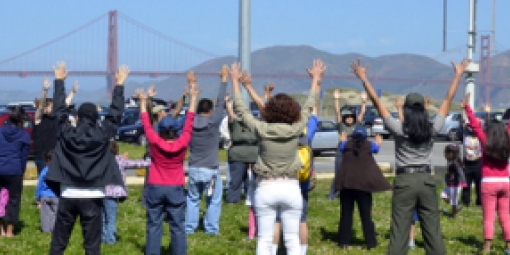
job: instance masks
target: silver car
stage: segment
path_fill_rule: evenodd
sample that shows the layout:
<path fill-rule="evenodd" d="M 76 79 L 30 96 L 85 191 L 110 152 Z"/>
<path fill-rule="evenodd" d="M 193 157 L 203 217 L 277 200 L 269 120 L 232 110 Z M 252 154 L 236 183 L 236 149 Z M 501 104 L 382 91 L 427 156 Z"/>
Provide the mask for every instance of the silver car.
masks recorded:
<path fill-rule="evenodd" d="M 390 137 L 390 133 L 385 128 L 383 121 L 381 117 L 377 117 L 379 118 L 374 119 L 372 129 L 372 133 L 375 135 L 379 134 L 383 136 L 384 139 L 388 139 Z M 398 113 L 396 112 L 391 112 L 390 115 L 398 120 L 399 120 Z"/>
<path fill-rule="evenodd" d="M 461 128 L 462 116 L 461 112 L 450 112 L 446 118 L 445 123 L 442 129 L 438 132 L 437 136 L 446 138 L 447 140 L 452 141 L 456 141 L 461 139 L 460 134 Z"/>
<path fill-rule="evenodd" d="M 319 118 L 318 123 L 318 127 L 316 132 L 312 141 L 312 148 L 314 155 L 318 155 L 322 152 L 327 151 L 336 151 L 339 141 L 339 137 L 338 133 L 337 124 L 335 120 L 331 119 Z"/>

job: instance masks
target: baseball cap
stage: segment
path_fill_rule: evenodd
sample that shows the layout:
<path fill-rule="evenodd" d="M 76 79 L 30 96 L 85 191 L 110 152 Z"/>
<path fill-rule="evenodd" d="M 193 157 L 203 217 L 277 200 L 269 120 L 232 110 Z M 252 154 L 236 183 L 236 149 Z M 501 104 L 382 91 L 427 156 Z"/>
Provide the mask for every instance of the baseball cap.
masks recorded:
<path fill-rule="evenodd" d="M 168 130 L 173 131 L 177 131 L 183 128 L 183 122 L 176 119 L 169 115 L 169 116 L 164 117 L 158 124 L 158 130 L 160 131 L 164 131 Z"/>
<path fill-rule="evenodd" d="M 366 128 L 362 126 L 356 126 L 352 134 L 352 137 L 355 138 L 361 139 L 362 138 L 366 138 L 367 136 Z"/>
<path fill-rule="evenodd" d="M 425 100 L 423 96 L 417 93 L 411 93 L 406 96 L 404 106 L 408 107 L 419 106 L 424 107 L 425 103 Z"/>

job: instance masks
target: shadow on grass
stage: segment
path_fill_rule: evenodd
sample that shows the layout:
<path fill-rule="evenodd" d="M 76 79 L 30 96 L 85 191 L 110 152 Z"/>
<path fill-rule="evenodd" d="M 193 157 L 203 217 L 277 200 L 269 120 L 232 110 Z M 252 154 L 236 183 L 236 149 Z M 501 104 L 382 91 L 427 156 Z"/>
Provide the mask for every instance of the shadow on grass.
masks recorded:
<path fill-rule="evenodd" d="M 464 244 L 468 246 L 473 246 L 474 244 L 477 248 L 481 249 L 483 247 L 483 243 L 480 238 L 473 235 L 468 235 L 470 236 L 461 236 L 455 237 L 455 239 Z"/>
<path fill-rule="evenodd" d="M 321 240 L 323 241 L 327 241 L 332 242 L 336 244 L 338 244 L 338 239 L 339 237 L 337 232 L 335 231 L 336 232 L 329 231 L 322 227 L 321 226 L 320 230 L 322 238 Z M 360 239 L 356 237 L 356 232 L 353 230 L 351 233 L 351 239 L 350 246 L 362 246 L 364 247 L 366 243 L 364 239 Z"/>
<path fill-rule="evenodd" d="M 13 234 L 16 235 L 20 234 L 22 230 L 22 229 L 26 227 L 26 225 L 23 221 L 19 220 L 14 226 Z"/>

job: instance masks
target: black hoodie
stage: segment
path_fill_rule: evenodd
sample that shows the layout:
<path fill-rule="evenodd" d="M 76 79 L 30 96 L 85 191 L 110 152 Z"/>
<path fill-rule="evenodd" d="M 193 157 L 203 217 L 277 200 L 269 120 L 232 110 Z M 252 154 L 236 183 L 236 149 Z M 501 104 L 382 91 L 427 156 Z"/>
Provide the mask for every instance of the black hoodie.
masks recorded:
<path fill-rule="evenodd" d="M 119 125 L 124 108 L 124 103 L 123 86 L 116 86 L 113 92 L 112 102 L 108 112 L 100 127 L 97 123 L 87 119 L 80 119 L 75 127 L 69 126 L 65 124 L 68 118 L 68 109 L 65 104 L 65 90 L 63 80 L 55 80 L 54 101 L 54 115 L 58 125 L 57 144 L 45 180 L 50 188 L 57 194 L 60 194 L 60 186 L 64 185 L 72 187 L 85 187 L 83 188 L 103 187 L 107 185 L 123 185 L 123 180 L 113 153 L 110 149 L 109 143 L 111 138 L 115 136 Z"/>

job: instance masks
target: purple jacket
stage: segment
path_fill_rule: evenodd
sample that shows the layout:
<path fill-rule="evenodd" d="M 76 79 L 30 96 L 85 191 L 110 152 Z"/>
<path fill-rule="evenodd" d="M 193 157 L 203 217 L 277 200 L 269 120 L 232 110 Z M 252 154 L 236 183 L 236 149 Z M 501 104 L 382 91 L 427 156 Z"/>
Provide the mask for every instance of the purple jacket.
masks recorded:
<path fill-rule="evenodd" d="M 151 162 L 151 159 L 143 160 L 127 160 L 123 157 L 117 154 L 116 158 L 123 180 L 124 184 L 123 186 L 115 185 L 107 185 L 105 188 L 105 197 L 110 198 L 127 198 L 128 194 L 127 195 L 126 174 L 125 169 L 142 168 L 150 166 Z"/>

